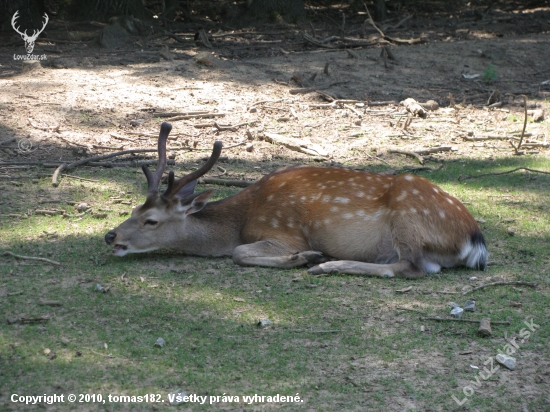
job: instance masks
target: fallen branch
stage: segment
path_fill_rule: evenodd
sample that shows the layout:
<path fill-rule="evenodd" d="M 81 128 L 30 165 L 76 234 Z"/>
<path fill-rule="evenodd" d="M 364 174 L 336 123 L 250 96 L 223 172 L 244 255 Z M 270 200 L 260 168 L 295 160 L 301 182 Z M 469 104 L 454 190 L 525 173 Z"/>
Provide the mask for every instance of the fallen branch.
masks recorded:
<path fill-rule="evenodd" d="M 428 317 L 421 317 L 420 320 L 429 320 L 443 322 L 450 322 L 469 323 L 473 323 L 480 324 L 481 320 L 459 319 L 448 318 Z M 491 324 L 504 325 L 510 325 L 510 321 L 491 321 Z"/>
<path fill-rule="evenodd" d="M 24 256 L 15 254 L 12 252 L 8 251 L 4 251 L 4 254 L 13 256 L 14 257 L 19 259 L 30 260 L 41 261 L 55 265 L 61 265 L 61 263 L 45 258 L 37 257 Z"/>
<path fill-rule="evenodd" d="M 204 114 L 196 114 L 177 116 L 173 117 L 166 119 L 171 122 L 175 121 L 184 120 L 195 118 L 212 118 L 225 116 L 225 113 L 206 113 Z"/>
<path fill-rule="evenodd" d="M 365 3 L 365 8 L 369 17 L 367 20 L 379 33 L 382 37 L 383 38 L 388 41 L 399 44 L 414 44 L 421 43 L 423 39 L 419 38 L 409 39 L 409 40 L 397 38 L 393 38 L 384 34 L 384 33 L 374 22 L 366 5 Z"/>
<path fill-rule="evenodd" d="M 227 186 L 246 187 L 247 187 L 257 182 L 253 181 L 237 180 L 230 179 L 208 178 L 201 178 L 197 181 L 202 184 L 211 184 Z"/>
<path fill-rule="evenodd" d="M 530 287 L 535 288 L 539 285 L 535 282 L 515 281 L 512 281 L 508 282 L 496 282 L 490 283 L 476 287 L 471 290 L 462 293 L 465 295 L 484 288 L 494 286 L 505 285 L 526 286 Z"/>
<path fill-rule="evenodd" d="M 424 158 L 419 154 L 415 152 L 406 151 L 394 149 L 392 149 L 388 151 L 388 153 L 392 153 L 408 155 L 408 156 L 415 157 L 419 162 L 422 166 L 424 163 Z"/>
<path fill-rule="evenodd" d="M 18 317 L 8 318 L 7 321 L 8 324 L 25 323 L 46 322 L 50 320 L 50 317 L 46 315 L 47 316 L 31 317 L 33 318 L 27 317 Z"/>
<path fill-rule="evenodd" d="M 474 175 L 464 176 L 466 177 L 459 176 L 458 180 L 461 181 L 470 179 L 483 177 L 488 176 L 493 176 L 509 174 L 515 172 L 515 171 L 524 170 L 534 173 L 549 174 L 550 176 L 550 172 L 539 170 L 533 169 L 526 167 L 519 167 L 517 168 L 503 172 L 486 173 L 484 174 Z"/>
<path fill-rule="evenodd" d="M 313 92 L 320 90 L 327 89 L 331 87 L 340 84 L 345 83 L 347 82 L 332 82 L 334 83 L 323 84 L 325 85 L 320 85 L 312 87 L 296 88 L 290 89 L 289 92 L 291 94 L 305 94 Z"/>

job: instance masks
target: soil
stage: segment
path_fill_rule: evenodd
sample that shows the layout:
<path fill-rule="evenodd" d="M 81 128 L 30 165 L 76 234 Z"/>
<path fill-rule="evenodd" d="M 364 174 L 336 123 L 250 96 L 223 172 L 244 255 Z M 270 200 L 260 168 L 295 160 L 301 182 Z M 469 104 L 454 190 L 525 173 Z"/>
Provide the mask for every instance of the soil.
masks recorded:
<path fill-rule="evenodd" d="M 211 48 L 194 39 L 195 30 L 205 22 L 192 22 L 176 31 L 182 43 L 170 37 L 136 37 L 122 49 L 104 49 L 91 40 L 101 28 L 90 24 L 69 25 L 80 40 L 70 40 L 62 22 L 51 19 L 46 36 L 36 43 L 34 54 L 48 56 L 39 67 L 22 73 L 22 62 L 13 56 L 25 54 L 23 41 L 14 33 L 3 33 L 0 46 L 0 162 L 15 162 L 9 166 L 23 166 L 26 161 L 57 164 L 122 150 L 154 147 L 160 118 L 171 122 L 176 169 L 193 169 L 219 139 L 228 147 L 222 155 L 245 163 L 221 163 L 222 167 L 210 173 L 225 178 L 254 180 L 280 166 L 310 162 L 370 169 L 399 170 L 420 166 L 417 158 L 390 151 L 395 150 L 414 152 L 435 148 L 435 152 L 424 155 L 424 166 L 436 169 L 441 162 L 462 159 L 495 159 L 513 155 L 523 129 L 525 94 L 529 110 L 549 110 L 550 84 L 550 4 L 519 8 L 500 1 L 488 11 L 460 4 L 456 10 L 443 10 L 439 3 L 426 2 L 416 8 L 390 12 L 390 20 L 378 24 L 386 39 L 360 13 L 346 16 L 345 37 L 370 44 L 361 48 L 341 38 L 341 15 L 338 10 L 316 8 L 309 10 L 312 24 L 290 25 L 279 23 L 235 31 L 211 18 L 206 31 Z M 534 122 L 530 111 L 521 150 L 525 155 L 550 159 L 548 141 L 550 130 L 548 120 Z M 407 112 L 400 103 L 408 97 L 422 103 L 434 99 L 440 107 L 423 118 Z M 324 149 L 307 153 L 266 141 L 266 134 L 277 134 L 304 140 L 304 146 Z M 172 120 L 166 113 L 208 112 L 218 117 Z M 11 176 L 28 175 L 28 169 L 17 169 L 0 163 L 0 175 Z M 339 36 L 322 47 L 304 39 L 303 32 L 318 40 Z M 155 159 L 155 153 L 122 156 L 118 160 Z M 435 356 L 425 362 L 437 371 L 442 363 Z M 403 397 L 403 404 L 390 410 L 408 410 L 411 400 Z M 420 39 L 419 44 L 405 44 L 394 39 Z M 410 14 L 411 18 L 396 28 L 391 28 Z M 381 52 L 387 47 L 396 60 Z M 40 173 L 51 174 L 54 169 L 39 169 Z"/>

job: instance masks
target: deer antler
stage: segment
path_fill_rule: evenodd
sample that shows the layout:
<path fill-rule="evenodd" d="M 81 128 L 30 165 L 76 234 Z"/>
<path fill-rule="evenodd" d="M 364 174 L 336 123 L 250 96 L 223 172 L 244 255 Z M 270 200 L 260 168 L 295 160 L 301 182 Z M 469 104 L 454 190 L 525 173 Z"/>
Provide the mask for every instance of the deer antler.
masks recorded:
<path fill-rule="evenodd" d="M 158 189 L 162 175 L 165 169 L 166 165 L 166 145 L 168 136 L 172 128 L 172 125 L 164 121 L 161 125 L 158 142 L 158 155 L 159 159 L 157 169 L 153 175 L 146 165 L 142 165 L 142 169 L 147 179 L 148 184 L 147 197 L 154 197 L 158 196 Z"/>
<path fill-rule="evenodd" d="M 16 11 L 13 16 L 11 21 L 13 29 L 19 34 L 22 36 L 27 36 L 26 33 L 26 29 L 24 33 L 23 34 L 20 30 L 19 32 L 19 26 L 17 27 L 16 28 L 15 23 L 17 19 L 19 16 L 19 11 Z"/>
<path fill-rule="evenodd" d="M 174 178 L 174 174 L 173 171 L 170 172 L 168 182 L 168 186 L 166 190 L 162 195 L 162 199 L 168 200 L 172 198 L 187 184 L 199 178 L 205 174 L 211 169 L 218 159 L 221 153 L 223 145 L 221 141 L 216 141 L 213 146 L 213 150 L 211 155 L 207 162 L 199 169 L 187 175 L 176 181 Z"/>

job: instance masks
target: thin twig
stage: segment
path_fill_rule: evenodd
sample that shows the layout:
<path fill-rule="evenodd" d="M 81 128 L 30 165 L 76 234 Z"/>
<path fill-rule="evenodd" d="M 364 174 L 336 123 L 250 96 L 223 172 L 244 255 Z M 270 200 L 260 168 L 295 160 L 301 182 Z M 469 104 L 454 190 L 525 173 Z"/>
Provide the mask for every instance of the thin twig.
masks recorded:
<path fill-rule="evenodd" d="M 524 95 L 522 95 L 524 102 L 524 123 L 519 143 L 518 143 L 517 147 L 510 141 L 511 146 L 514 148 L 515 152 L 516 155 L 520 155 L 524 153 L 519 151 L 523 142 L 523 140 L 526 128 L 527 122 L 527 97 Z"/>
<path fill-rule="evenodd" d="M 27 260 L 33 260 L 46 262 L 55 265 L 61 265 L 61 263 L 45 258 L 37 257 L 24 256 L 15 254 L 12 252 L 8 251 L 4 251 L 4 254 L 10 255 L 16 258 Z"/>
<path fill-rule="evenodd" d="M 471 290 L 464 292 L 463 291 L 463 295 L 488 287 L 494 286 L 505 285 L 526 286 L 530 287 L 535 288 L 539 285 L 535 282 L 515 281 L 511 281 L 509 282 L 496 282 L 490 283 L 476 287 Z"/>
<path fill-rule="evenodd" d="M 488 176 L 493 176 L 509 174 L 519 170 L 525 170 L 534 173 L 549 174 L 550 176 L 550 172 L 539 170 L 533 169 L 526 167 L 519 167 L 517 168 L 503 172 L 498 172 L 481 174 L 477 175 L 472 175 L 461 177 L 463 176 L 459 176 L 458 180 L 461 181 L 470 179 L 483 177 Z"/>

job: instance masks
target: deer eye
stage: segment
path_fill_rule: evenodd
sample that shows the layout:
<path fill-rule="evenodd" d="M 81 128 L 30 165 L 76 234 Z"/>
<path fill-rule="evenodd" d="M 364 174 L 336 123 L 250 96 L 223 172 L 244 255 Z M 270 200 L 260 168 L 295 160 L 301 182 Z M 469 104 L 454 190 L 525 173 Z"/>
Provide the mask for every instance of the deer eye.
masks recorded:
<path fill-rule="evenodd" d="M 158 224 L 158 221 L 152 220 L 153 219 L 148 219 L 145 221 L 145 225 L 151 225 L 153 226 Z"/>

